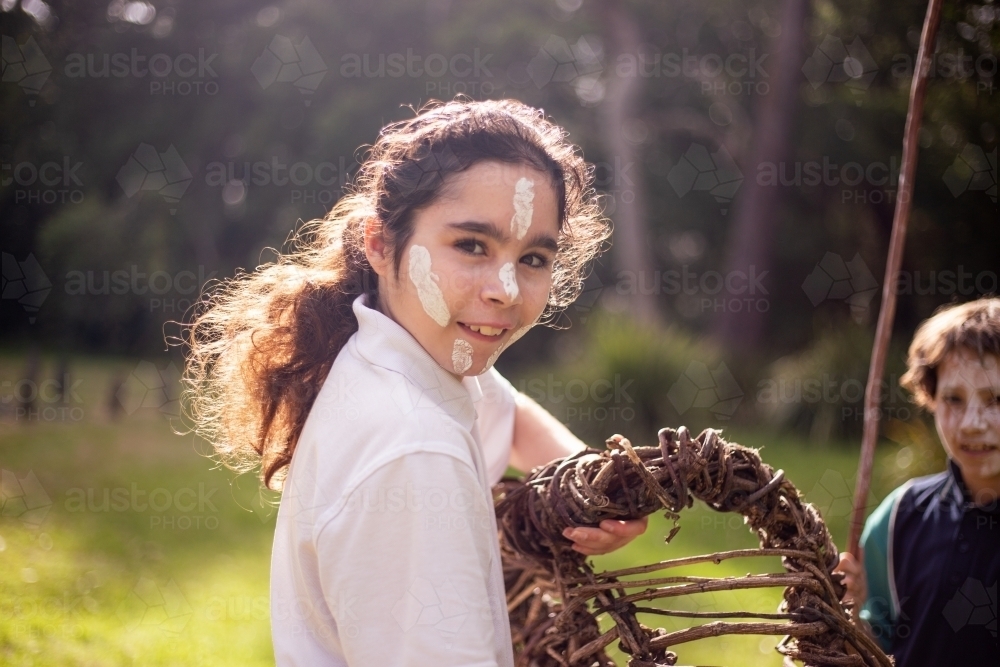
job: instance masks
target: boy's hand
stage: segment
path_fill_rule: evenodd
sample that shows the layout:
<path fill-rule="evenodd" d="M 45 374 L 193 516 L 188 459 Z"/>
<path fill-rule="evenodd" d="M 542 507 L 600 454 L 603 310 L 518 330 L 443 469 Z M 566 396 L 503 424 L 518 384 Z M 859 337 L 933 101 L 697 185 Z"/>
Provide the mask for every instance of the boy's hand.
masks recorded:
<path fill-rule="evenodd" d="M 847 589 L 844 596 L 844 600 L 851 599 L 855 602 L 855 609 L 860 609 L 867 597 L 867 583 L 863 563 L 847 552 L 840 553 L 840 561 L 833 571 L 845 573 L 843 582 Z"/>
<path fill-rule="evenodd" d="M 605 520 L 601 522 L 599 528 L 582 527 L 574 528 L 566 528 L 563 532 L 564 537 L 573 541 L 573 549 L 586 555 L 597 555 L 609 553 L 623 546 L 645 531 L 648 523 L 648 516 L 641 519 L 628 521 L 616 520 Z"/>

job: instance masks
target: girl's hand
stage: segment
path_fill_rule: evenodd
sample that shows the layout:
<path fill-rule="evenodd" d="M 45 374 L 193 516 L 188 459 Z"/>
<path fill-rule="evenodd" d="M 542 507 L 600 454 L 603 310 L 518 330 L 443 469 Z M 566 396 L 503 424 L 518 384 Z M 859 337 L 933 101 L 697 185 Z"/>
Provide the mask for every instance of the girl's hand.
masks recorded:
<path fill-rule="evenodd" d="M 596 555 L 605 554 L 624 546 L 646 530 L 648 522 L 648 516 L 641 519 L 628 521 L 616 520 L 606 520 L 602 521 L 599 528 L 584 527 L 572 528 L 566 528 L 563 532 L 564 537 L 573 541 L 573 549 L 586 555 Z"/>
<path fill-rule="evenodd" d="M 849 553 L 840 553 L 840 561 L 833 571 L 844 573 L 843 583 L 847 589 L 844 596 L 845 600 L 852 599 L 857 610 L 863 605 L 867 597 L 867 587 L 865 571 L 863 563 L 856 559 Z"/>

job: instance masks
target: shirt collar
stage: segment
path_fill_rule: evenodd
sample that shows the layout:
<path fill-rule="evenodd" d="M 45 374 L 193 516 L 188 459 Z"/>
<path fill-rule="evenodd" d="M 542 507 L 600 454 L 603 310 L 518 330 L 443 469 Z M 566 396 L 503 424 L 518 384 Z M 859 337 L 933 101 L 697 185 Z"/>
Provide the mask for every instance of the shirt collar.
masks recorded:
<path fill-rule="evenodd" d="M 959 468 L 953 460 L 949 458 L 947 462 L 947 468 L 948 476 L 946 482 L 941 489 L 940 496 L 942 501 L 948 501 L 958 507 L 964 507 L 969 499 L 969 494 L 966 487 Z"/>
<path fill-rule="evenodd" d="M 964 510 L 977 509 L 991 513 L 1000 513 L 1000 508 L 995 503 L 990 507 L 980 507 L 976 505 L 969 490 L 964 481 L 961 470 L 953 460 L 949 457 L 947 466 L 948 478 L 940 492 L 941 499 L 949 501 Z"/>
<path fill-rule="evenodd" d="M 406 413 L 414 409 L 439 407 L 470 431 L 475 421 L 477 404 L 484 398 L 477 377 L 464 377 L 461 381 L 441 367 L 408 331 L 386 315 L 368 306 L 366 297 L 363 293 L 354 300 L 352 307 L 359 325 L 358 333 L 355 339 L 357 352 L 369 363 L 398 373 L 410 381 L 393 390 L 391 397 Z"/>

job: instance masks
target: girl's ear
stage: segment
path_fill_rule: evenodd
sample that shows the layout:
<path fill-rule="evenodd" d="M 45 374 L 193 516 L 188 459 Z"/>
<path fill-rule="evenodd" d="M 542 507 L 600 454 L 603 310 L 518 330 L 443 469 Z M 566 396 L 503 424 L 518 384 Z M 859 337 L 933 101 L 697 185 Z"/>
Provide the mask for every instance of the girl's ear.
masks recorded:
<path fill-rule="evenodd" d="M 365 253 L 369 263 L 377 274 L 381 277 L 387 276 L 392 263 L 388 246 L 385 241 L 381 222 L 375 218 L 368 218 L 364 224 L 364 243 Z"/>

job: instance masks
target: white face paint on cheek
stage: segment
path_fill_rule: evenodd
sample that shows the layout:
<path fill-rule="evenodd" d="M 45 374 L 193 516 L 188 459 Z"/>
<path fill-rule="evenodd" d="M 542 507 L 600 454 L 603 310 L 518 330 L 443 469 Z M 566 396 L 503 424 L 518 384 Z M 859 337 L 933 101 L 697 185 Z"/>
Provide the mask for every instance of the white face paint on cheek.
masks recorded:
<path fill-rule="evenodd" d="M 415 245 L 410 248 L 409 267 L 409 278 L 416 288 L 419 300 L 425 312 L 438 324 L 443 327 L 449 323 L 451 315 L 440 287 L 436 284 L 437 276 L 431 272 L 431 258 L 428 250 L 424 246 Z"/>
<path fill-rule="evenodd" d="M 473 347 L 469 342 L 463 339 L 456 339 L 453 346 L 452 355 L 452 361 L 454 372 L 458 374 L 464 373 L 471 367 L 472 363 Z"/>
<path fill-rule="evenodd" d="M 516 299 L 519 293 L 519 288 L 516 279 L 516 270 L 513 263 L 508 262 L 501 267 L 499 271 L 499 277 L 503 285 L 504 290 L 510 299 Z"/>
<path fill-rule="evenodd" d="M 523 238 L 531 224 L 533 215 L 534 181 L 522 176 L 516 183 L 513 201 L 515 212 L 511 222 L 511 230 L 519 241 Z"/>

